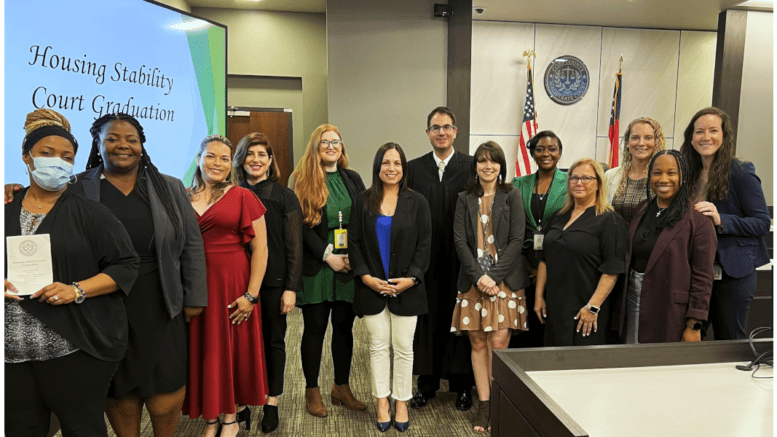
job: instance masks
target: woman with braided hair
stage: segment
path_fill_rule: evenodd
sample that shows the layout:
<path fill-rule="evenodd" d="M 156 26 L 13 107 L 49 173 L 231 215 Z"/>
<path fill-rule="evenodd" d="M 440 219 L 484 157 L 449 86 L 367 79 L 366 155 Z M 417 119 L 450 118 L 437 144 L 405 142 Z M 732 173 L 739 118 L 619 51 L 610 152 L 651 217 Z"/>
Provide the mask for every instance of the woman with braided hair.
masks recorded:
<path fill-rule="evenodd" d="M 108 418 L 118 436 L 137 437 L 140 433 L 142 406 L 146 404 L 156 436 L 174 436 L 185 394 L 187 355 L 185 323 L 198 315 L 207 304 L 207 292 L 203 243 L 195 215 L 188 203 L 188 196 L 180 180 L 160 173 L 152 163 L 144 145 L 146 139 L 142 127 L 134 117 L 120 112 L 99 117 L 90 128 L 93 140 L 86 172 L 78 176 L 85 196 L 105 204 L 126 228 L 140 257 L 140 267 L 137 281 L 125 303 L 129 322 L 130 346 L 113 379 L 106 407 Z"/>
<path fill-rule="evenodd" d="M 140 437 L 141 412 L 145 403 L 156 436 L 174 436 L 185 394 L 187 354 L 185 323 L 198 315 L 207 304 L 207 287 L 203 243 L 196 217 L 189 204 L 187 194 L 180 180 L 160 173 L 152 163 L 144 145 L 146 139 L 142 127 L 134 117 L 120 112 L 99 117 L 90 128 L 93 141 L 85 172 L 78 175 L 72 191 L 105 205 L 126 229 L 140 258 L 139 276 L 125 301 L 129 330 L 129 347 L 113 378 L 105 407 L 110 422 L 118 437 Z M 6 203 L 12 189 L 6 185 Z"/>

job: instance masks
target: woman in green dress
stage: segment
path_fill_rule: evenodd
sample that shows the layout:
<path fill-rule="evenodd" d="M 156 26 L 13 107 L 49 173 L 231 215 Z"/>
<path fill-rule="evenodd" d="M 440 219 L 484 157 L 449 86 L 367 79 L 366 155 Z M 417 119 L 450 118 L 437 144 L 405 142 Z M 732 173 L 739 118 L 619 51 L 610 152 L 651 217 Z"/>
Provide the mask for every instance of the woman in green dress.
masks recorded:
<path fill-rule="evenodd" d="M 567 190 L 566 173 L 557 168 L 563 149 L 561 140 L 551 131 L 541 131 L 528 142 L 528 149 L 537 166 L 537 172 L 512 180 L 521 193 L 525 215 L 526 226 L 522 256 L 524 265 L 531 279 L 531 285 L 526 290 L 526 304 L 529 309 L 534 307 L 534 289 L 544 233 L 544 227 L 552 214 L 563 207 Z M 511 338 L 510 347 L 543 347 L 544 328 L 533 312 L 529 311 L 528 321 L 529 331 Z"/>
<path fill-rule="evenodd" d="M 327 417 L 327 410 L 322 401 L 318 381 L 324 339 L 331 314 L 333 330 L 331 348 L 334 371 L 334 383 L 331 394 L 331 402 L 336 405 L 343 405 L 352 410 L 365 410 L 366 405 L 354 398 L 349 386 L 349 382 L 353 345 L 353 324 L 355 316 L 352 306 L 355 287 L 347 253 L 347 230 L 352 200 L 366 188 L 357 172 L 347 169 L 348 159 L 339 130 L 333 125 L 325 124 L 318 127 L 311 136 L 307 149 L 292 175 L 293 188 L 299 199 L 303 216 L 303 291 L 297 294 L 297 305 L 301 307 L 304 323 L 304 329 L 301 344 L 301 355 L 303 371 L 306 381 L 306 407 L 311 416 Z"/>

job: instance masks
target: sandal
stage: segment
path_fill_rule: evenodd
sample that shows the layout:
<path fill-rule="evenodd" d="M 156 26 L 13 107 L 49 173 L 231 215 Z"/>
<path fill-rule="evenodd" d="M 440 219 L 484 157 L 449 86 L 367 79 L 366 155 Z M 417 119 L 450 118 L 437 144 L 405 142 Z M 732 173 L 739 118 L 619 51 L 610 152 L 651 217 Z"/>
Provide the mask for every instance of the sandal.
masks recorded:
<path fill-rule="evenodd" d="M 477 414 L 473 422 L 473 431 L 483 433 L 487 432 L 490 418 L 490 400 L 485 401 L 481 400 L 479 402 Z M 474 429 L 476 428 L 481 428 L 482 430 Z"/>

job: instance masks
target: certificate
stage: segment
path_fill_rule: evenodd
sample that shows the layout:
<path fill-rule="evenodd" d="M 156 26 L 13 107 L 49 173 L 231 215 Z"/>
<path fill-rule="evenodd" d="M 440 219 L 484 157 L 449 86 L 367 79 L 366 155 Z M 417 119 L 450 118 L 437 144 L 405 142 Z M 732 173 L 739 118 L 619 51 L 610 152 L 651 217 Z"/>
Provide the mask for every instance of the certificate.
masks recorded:
<path fill-rule="evenodd" d="M 20 296 L 32 294 L 53 283 L 53 273 L 50 238 L 50 234 L 36 234 L 32 235 L 7 237 L 7 258 L 8 274 L 6 279 L 17 288 Z"/>

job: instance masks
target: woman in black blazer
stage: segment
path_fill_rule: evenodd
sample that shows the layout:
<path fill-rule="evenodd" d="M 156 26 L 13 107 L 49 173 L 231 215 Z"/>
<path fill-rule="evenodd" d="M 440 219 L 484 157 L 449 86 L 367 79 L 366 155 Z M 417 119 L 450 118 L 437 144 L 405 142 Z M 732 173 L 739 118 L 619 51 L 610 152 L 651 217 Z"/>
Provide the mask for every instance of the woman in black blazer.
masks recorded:
<path fill-rule="evenodd" d="M 746 323 L 749 306 L 756 289 L 756 268 L 769 263 L 769 257 L 763 237 L 769 232 L 771 219 L 761 184 L 752 163 L 739 160 L 735 156 L 736 143 L 729 116 L 718 108 L 710 107 L 701 110 L 694 115 L 684 133 L 684 141 L 680 150 L 688 162 L 692 202 L 696 210 L 711 218 L 716 228 L 718 240 L 716 262 L 716 279 L 713 283 L 709 312 L 709 320 L 713 327 L 715 339 L 724 340 L 747 338 Z"/>
<path fill-rule="evenodd" d="M 490 141 L 479 146 L 474 155 L 472 175 L 465 192 L 459 194 L 454 223 L 454 241 L 461 264 L 457 286 L 459 291 L 453 315 L 452 328 L 456 332 L 467 331 L 472 347 L 472 365 L 479 397 L 479 410 L 473 424 L 475 432 L 485 432 L 488 427 L 490 407 L 491 350 L 507 348 L 511 333 L 527 330 L 525 289 L 530 283 L 522 262 L 521 256 L 525 227 L 525 216 L 520 191 L 506 180 L 506 161 L 503 151 L 497 143 Z"/>
<path fill-rule="evenodd" d="M 377 400 L 377 428 L 384 433 L 391 425 L 389 394 L 396 400 L 396 428 L 403 433 L 409 426 L 407 402 L 412 396 L 413 342 L 418 315 L 427 314 L 426 290 L 422 279 L 429 266 L 431 243 L 431 218 L 428 203 L 422 195 L 409 189 L 406 182 L 407 162 L 401 147 L 395 143 L 387 143 L 380 147 L 375 157 L 373 167 L 373 182 L 371 188 L 357 197 L 351 210 L 349 253 L 350 262 L 357 280 L 354 301 L 354 312 L 363 317 L 370 339 L 370 357 L 372 373 L 372 391 Z M 394 351 L 392 390 L 390 371 L 391 367 L 390 352 L 391 347 Z"/>

